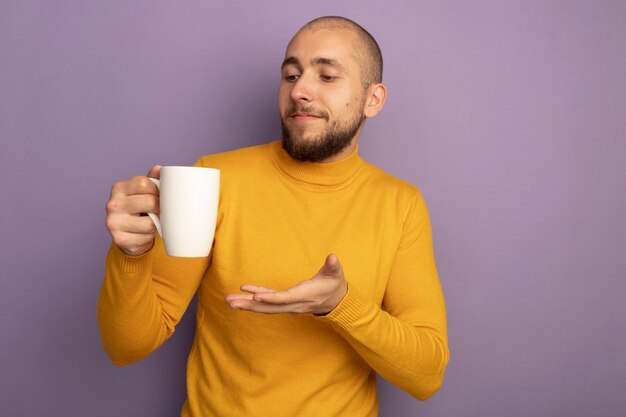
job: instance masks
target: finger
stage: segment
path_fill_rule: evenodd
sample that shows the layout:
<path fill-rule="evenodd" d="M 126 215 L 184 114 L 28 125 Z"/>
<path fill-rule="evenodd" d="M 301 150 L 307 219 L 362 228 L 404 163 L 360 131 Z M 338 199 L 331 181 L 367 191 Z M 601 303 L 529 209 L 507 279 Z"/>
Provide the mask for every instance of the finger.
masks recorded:
<path fill-rule="evenodd" d="M 118 196 L 113 198 L 108 201 L 106 205 L 106 210 L 109 215 L 120 214 L 129 214 L 133 215 L 147 212 L 158 213 L 160 210 L 160 202 L 158 196 L 145 194 L 140 195 Z"/>
<path fill-rule="evenodd" d="M 152 244 L 154 238 L 153 234 L 130 233 L 124 232 L 121 232 L 113 234 L 113 240 L 116 245 L 122 248 L 137 248 Z"/>
<path fill-rule="evenodd" d="M 326 257 L 324 264 L 318 273 L 332 275 L 339 274 L 341 269 L 341 265 L 338 258 L 336 254 L 332 253 Z"/>
<path fill-rule="evenodd" d="M 261 292 L 254 294 L 253 299 L 254 301 L 277 305 L 281 305 L 297 303 L 305 302 L 306 300 L 302 298 L 302 296 L 294 292 L 286 291 L 279 292 Z"/>
<path fill-rule="evenodd" d="M 235 300 L 252 300 L 253 296 L 253 294 L 230 294 L 225 297 L 225 301 L 229 303 Z"/>
<path fill-rule="evenodd" d="M 114 185 L 111 191 L 111 196 L 125 195 L 126 196 L 138 194 L 148 194 L 159 195 L 159 190 L 157 186 L 145 176 L 137 176 L 125 181 L 119 182 Z"/>
<path fill-rule="evenodd" d="M 302 303 L 298 303 L 282 305 L 265 304 L 247 300 L 236 300 L 229 304 L 232 309 L 243 310 L 260 313 L 269 314 L 297 313 L 299 314 L 306 313 L 306 308 Z"/>
<path fill-rule="evenodd" d="M 248 284 L 247 284 L 240 286 L 240 290 L 246 292 L 254 293 L 261 292 L 276 292 L 276 290 L 271 288 L 267 288 L 265 287 Z"/>
<path fill-rule="evenodd" d="M 140 194 L 138 195 L 131 195 L 126 197 L 123 201 L 125 212 L 129 214 L 152 213 L 160 213 L 160 200 L 158 196 L 147 194 Z"/>
<path fill-rule="evenodd" d="M 147 177 L 159 179 L 160 177 L 160 175 L 161 165 L 154 165 L 150 170 L 147 175 Z"/>
<path fill-rule="evenodd" d="M 121 214 L 108 216 L 106 224 L 108 229 L 113 232 L 118 231 L 143 234 L 153 234 L 156 229 L 152 220 L 148 217 L 143 217 L 135 215 Z"/>

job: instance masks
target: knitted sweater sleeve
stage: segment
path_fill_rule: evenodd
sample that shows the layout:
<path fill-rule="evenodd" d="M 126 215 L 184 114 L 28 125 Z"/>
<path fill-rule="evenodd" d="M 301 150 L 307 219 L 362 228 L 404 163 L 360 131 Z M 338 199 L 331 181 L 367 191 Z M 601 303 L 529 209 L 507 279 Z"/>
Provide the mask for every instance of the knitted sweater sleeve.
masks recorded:
<path fill-rule="evenodd" d="M 210 256 L 206 258 L 175 258 L 166 256 L 162 240 L 157 235 L 153 249 L 138 257 L 128 256 L 114 244 L 110 247 L 106 262 L 104 279 L 100 290 L 97 309 L 99 329 L 104 349 L 114 363 L 121 366 L 141 360 L 162 345 L 174 332 L 176 325 L 180 320 L 198 287 L 210 260 Z"/>
<path fill-rule="evenodd" d="M 349 285 L 347 294 L 334 310 L 318 319 L 327 322 L 346 339 L 370 366 L 384 378 L 418 399 L 425 400 L 434 394 L 442 384 L 444 372 L 449 359 L 446 318 L 444 299 L 435 264 L 430 221 L 427 208 L 422 196 L 418 193 L 404 223 L 404 232 L 396 253 L 383 300 L 383 308 L 362 296 L 354 287 Z"/>

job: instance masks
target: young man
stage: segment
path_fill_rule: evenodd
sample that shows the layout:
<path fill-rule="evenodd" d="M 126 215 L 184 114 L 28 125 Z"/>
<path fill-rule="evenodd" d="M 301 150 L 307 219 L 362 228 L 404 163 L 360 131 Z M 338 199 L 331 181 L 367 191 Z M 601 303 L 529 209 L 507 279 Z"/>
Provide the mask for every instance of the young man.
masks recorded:
<path fill-rule="evenodd" d="M 214 245 L 208 259 L 168 258 L 150 220 L 141 213 L 158 211 L 158 189 L 144 176 L 114 184 L 107 207 L 107 226 L 113 237 L 98 305 L 99 323 L 104 347 L 115 364 L 124 365 L 144 358 L 170 337 L 194 294 L 198 292 L 196 337 L 187 363 L 187 397 L 182 416 L 377 416 L 376 372 L 418 399 L 426 400 L 440 387 L 449 357 L 444 300 L 435 265 L 427 206 L 417 188 L 370 165 L 358 156 L 358 141 L 365 119 L 376 116 L 385 103 L 386 89 L 382 82 L 382 57 L 374 38 L 356 23 L 340 17 L 324 17 L 308 23 L 291 40 L 286 50 L 278 96 L 283 132 L 283 140 L 201 158 L 195 165 L 221 169 L 221 193 Z M 148 176 L 158 177 L 159 166 L 152 168 Z"/>

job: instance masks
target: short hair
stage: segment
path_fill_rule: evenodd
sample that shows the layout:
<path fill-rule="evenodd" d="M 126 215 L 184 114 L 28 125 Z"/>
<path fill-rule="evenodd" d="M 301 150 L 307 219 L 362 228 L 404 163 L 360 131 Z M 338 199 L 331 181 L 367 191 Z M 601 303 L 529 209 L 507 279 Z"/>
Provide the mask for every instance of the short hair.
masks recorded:
<path fill-rule="evenodd" d="M 307 28 L 312 30 L 325 29 L 329 29 L 333 30 L 340 29 L 345 29 L 353 31 L 357 36 L 358 44 L 354 51 L 361 68 L 361 80 L 364 88 L 368 87 L 372 84 L 382 82 L 383 68 L 383 62 L 382 53 L 377 42 L 371 34 L 361 26 L 355 22 L 347 18 L 338 16 L 323 16 L 315 19 L 307 23 L 301 30 Z"/>

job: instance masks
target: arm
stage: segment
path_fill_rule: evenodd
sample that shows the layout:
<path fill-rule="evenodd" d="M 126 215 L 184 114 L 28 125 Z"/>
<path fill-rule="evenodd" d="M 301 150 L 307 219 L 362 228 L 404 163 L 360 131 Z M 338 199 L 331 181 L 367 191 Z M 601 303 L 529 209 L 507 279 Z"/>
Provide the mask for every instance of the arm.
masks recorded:
<path fill-rule="evenodd" d="M 444 371 L 449 359 L 445 305 L 435 263 L 430 222 L 426 205 L 422 197 L 417 195 L 412 211 L 405 222 L 404 233 L 396 254 L 383 301 L 384 310 L 371 301 L 365 299 L 351 287 L 336 308 L 318 319 L 330 323 L 353 347 L 373 369 L 386 379 L 420 400 L 425 400 L 434 394 L 442 383 Z"/>
<path fill-rule="evenodd" d="M 417 194 L 404 222 L 403 234 L 396 252 L 383 300 L 384 310 L 375 303 L 361 296 L 353 286 L 347 285 L 341 265 L 334 254 L 329 255 L 321 269 L 314 277 L 284 291 L 279 291 L 254 285 L 244 285 L 240 288 L 247 294 L 229 294 L 225 301 L 233 308 L 269 314 L 284 313 L 314 314 L 318 319 L 326 322 L 345 338 L 369 365 L 382 376 L 418 399 L 424 400 L 431 396 L 440 387 L 449 357 L 447 342 L 446 317 L 444 300 L 436 270 L 428 212 L 421 195 Z"/>
<path fill-rule="evenodd" d="M 135 257 L 127 255 L 116 245 L 112 244 L 106 260 L 105 275 L 100 291 L 97 310 L 99 327 L 104 349 L 114 363 L 121 366 L 141 360 L 159 347 L 171 336 L 198 287 L 211 258 L 179 258 L 167 257 L 161 239 L 157 237 L 152 249 L 140 256 Z"/>
<path fill-rule="evenodd" d="M 107 226 L 114 240 L 106 259 L 105 276 L 100 291 L 97 310 L 99 327 L 104 349 L 115 364 L 124 365 L 137 361 L 147 356 L 171 336 L 199 285 L 212 255 L 207 258 L 181 259 L 166 256 L 162 240 L 155 236 L 153 222 L 146 216 L 140 214 L 147 212 L 158 212 L 158 189 L 145 177 L 134 178 L 114 184 L 107 207 Z M 155 165 L 148 176 L 158 177 L 160 168 Z"/>

